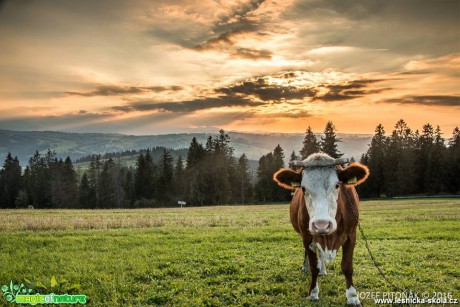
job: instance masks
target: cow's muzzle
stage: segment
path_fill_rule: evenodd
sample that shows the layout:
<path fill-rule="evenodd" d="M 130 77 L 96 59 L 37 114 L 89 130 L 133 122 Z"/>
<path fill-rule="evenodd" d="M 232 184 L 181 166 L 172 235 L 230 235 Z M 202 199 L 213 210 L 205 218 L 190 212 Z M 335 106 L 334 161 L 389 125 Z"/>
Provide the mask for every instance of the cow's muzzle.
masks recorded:
<path fill-rule="evenodd" d="M 333 232 L 333 224 L 331 221 L 325 220 L 318 220 L 313 222 L 312 223 L 312 228 L 311 230 L 312 234 L 323 235 L 327 235 Z"/>

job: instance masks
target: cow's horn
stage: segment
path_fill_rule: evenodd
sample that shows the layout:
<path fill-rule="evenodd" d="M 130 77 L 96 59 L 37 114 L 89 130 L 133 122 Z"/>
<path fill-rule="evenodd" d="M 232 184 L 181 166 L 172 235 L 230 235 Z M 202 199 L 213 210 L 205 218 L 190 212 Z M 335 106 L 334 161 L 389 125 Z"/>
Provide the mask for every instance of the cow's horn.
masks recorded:
<path fill-rule="evenodd" d="M 290 166 L 303 167 L 305 166 L 305 163 L 302 161 L 295 160 L 290 162 L 289 163 Z"/>
<path fill-rule="evenodd" d="M 335 164 L 338 165 L 342 165 L 347 164 L 349 163 L 349 159 L 347 158 L 338 158 L 340 159 L 335 159 Z"/>

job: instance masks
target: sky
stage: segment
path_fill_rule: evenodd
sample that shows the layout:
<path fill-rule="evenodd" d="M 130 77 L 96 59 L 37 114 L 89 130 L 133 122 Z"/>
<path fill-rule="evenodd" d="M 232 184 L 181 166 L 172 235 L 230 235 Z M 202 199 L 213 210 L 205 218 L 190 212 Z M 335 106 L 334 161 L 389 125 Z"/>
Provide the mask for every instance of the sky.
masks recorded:
<path fill-rule="evenodd" d="M 327 122 L 332 120 L 339 133 L 358 133 L 373 134 L 376 126 L 381 123 L 390 134 L 399 119 L 403 118 L 414 131 L 427 123 L 440 126 L 446 138 L 451 136 L 454 128 L 460 125 L 460 0 L 259 0 L 253 1 L 225 0 L 157 0 L 153 1 L 131 0 L 0 0 L 0 129 L 23 130 L 52 130 L 76 132 L 108 132 L 140 135 L 224 130 L 250 132 L 303 133 L 309 125 L 315 132 L 322 132 Z"/>

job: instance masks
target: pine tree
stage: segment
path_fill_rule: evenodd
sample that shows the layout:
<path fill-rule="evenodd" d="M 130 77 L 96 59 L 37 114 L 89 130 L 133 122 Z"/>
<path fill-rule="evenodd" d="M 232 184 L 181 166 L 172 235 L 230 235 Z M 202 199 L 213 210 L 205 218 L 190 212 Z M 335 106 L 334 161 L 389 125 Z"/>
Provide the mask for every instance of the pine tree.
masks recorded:
<path fill-rule="evenodd" d="M 279 170 L 277 169 L 282 168 L 285 166 L 284 161 L 285 156 L 284 155 L 284 151 L 278 143 L 273 152 L 273 168 Z"/>
<path fill-rule="evenodd" d="M 239 185 L 240 183 L 239 196 L 240 201 L 241 199 L 241 204 L 244 204 L 248 202 L 252 194 L 252 188 L 249 171 L 250 171 L 249 165 L 249 161 L 244 153 L 242 154 L 238 160 L 237 171 L 238 179 Z"/>
<path fill-rule="evenodd" d="M 173 159 L 170 153 L 164 148 L 163 153 L 160 161 L 159 168 L 158 191 L 158 198 L 162 201 L 166 203 L 170 200 L 172 192 L 173 168 Z"/>
<path fill-rule="evenodd" d="M 99 186 L 100 176 L 102 168 L 101 157 L 100 155 L 92 155 L 91 157 L 90 166 L 88 172 L 88 177 L 89 185 L 92 191 L 94 191 L 94 209 L 98 205 L 100 197 L 99 192 L 100 191 Z"/>
<path fill-rule="evenodd" d="M 186 198 L 188 202 L 197 205 L 203 205 L 205 202 L 207 197 L 205 196 L 210 192 L 206 185 L 206 171 L 204 161 L 206 159 L 207 153 L 202 144 L 198 143 L 195 137 L 192 140 L 188 150 L 186 168 L 185 173 L 185 177 L 189 179 L 184 182 L 186 194 Z M 208 146 L 211 147 L 211 144 Z"/>
<path fill-rule="evenodd" d="M 29 202 L 29 198 L 27 193 L 26 190 L 22 189 L 21 189 L 18 194 L 15 201 L 15 208 L 28 208 Z"/>
<path fill-rule="evenodd" d="M 63 171 L 63 176 L 65 196 L 64 201 L 66 206 L 70 208 L 75 208 L 79 206 L 78 199 L 78 185 L 77 174 L 75 170 L 72 162 L 69 156 L 64 160 Z"/>
<path fill-rule="evenodd" d="M 407 195 L 416 192 L 416 159 L 415 161 L 417 137 L 412 131 L 404 120 L 402 119 L 395 124 L 395 133 L 399 148 L 398 150 L 399 154 L 396 171 L 397 185 L 396 193 L 399 195 Z"/>
<path fill-rule="evenodd" d="M 306 129 L 306 134 L 303 142 L 303 146 L 301 150 L 300 151 L 300 158 L 303 160 L 307 158 L 310 154 L 316 153 L 320 151 L 320 143 L 319 143 L 310 126 Z"/>
<path fill-rule="evenodd" d="M 459 127 L 455 127 L 452 133 L 452 137 L 449 140 L 449 146 L 447 150 L 447 185 L 448 185 L 447 189 L 452 193 L 456 193 L 460 192 L 460 175 L 459 177 L 460 171 L 460 131 Z"/>
<path fill-rule="evenodd" d="M 0 172 L 0 208 L 14 208 L 16 199 L 22 186 L 22 180 L 21 167 L 19 161 L 17 157 L 13 158 L 11 154 L 12 153 L 8 153 L 2 168 Z"/>
<path fill-rule="evenodd" d="M 204 158 L 205 154 L 205 150 L 202 145 L 198 143 L 196 138 L 194 136 L 189 147 L 187 156 L 186 165 L 187 169 L 193 168 L 194 167 L 198 165 Z"/>
<path fill-rule="evenodd" d="M 273 172 L 272 174 L 273 168 L 273 153 L 268 153 L 267 155 L 263 155 L 259 160 L 257 172 L 257 181 L 255 189 L 257 199 L 264 203 L 273 201 L 273 195 L 272 180 Z"/>
<path fill-rule="evenodd" d="M 65 161 L 55 158 L 53 162 L 49 162 L 50 181 L 51 203 L 53 208 L 74 208 L 78 207 L 78 193 L 77 176 L 70 157 L 67 157 Z"/>
<path fill-rule="evenodd" d="M 94 209 L 96 206 L 96 191 L 92 188 L 91 188 L 87 173 L 88 172 L 84 172 L 80 182 L 79 197 L 80 203 L 83 208 L 88 209 Z"/>
<path fill-rule="evenodd" d="M 289 163 L 291 163 L 291 162 L 299 160 L 299 156 L 297 155 L 296 154 L 294 150 L 293 150 L 290 157 Z M 298 168 L 299 167 L 289 165 L 290 168 L 294 170 L 297 170 Z"/>
<path fill-rule="evenodd" d="M 438 125 L 434 133 L 434 137 L 433 144 L 430 149 L 428 153 L 428 157 L 426 169 L 425 174 L 425 184 L 427 191 L 430 195 L 438 194 L 443 190 L 444 186 L 446 169 L 445 166 L 445 151 L 446 149 L 440 128 Z"/>
<path fill-rule="evenodd" d="M 284 153 L 284 151 L 278 143 L 273 152 L 273 163 L 271 166 L 271 172 L 270 172 L 268 180 L 270 180 L 273 198 L 274 201 L 284 201 L 288 199 L 290 194 L 291 193 L 287 190 L 283 188 L 279 187 L 277 183 L 273 181 L 273 174 L 279 170 L 280 169 L 285 167 L 284 158 L 285 158 Z"/>
<path fill-rule="evenodd" d="M 233 155 L 233 149 L 230 145 L 230 137 L 224 130 L 220 130 L 218 135 L 214 137 L 211 141 L 208 140 L 206 147 L 208 154 L 206 158 L 205 177 L 205 184 L 209 190 L 207 203 L 219 205 L 227 203 L 234 199 L 235 190 L 238 192 L 236 171 L 235 162 Z"/>
<path fill-rule="evenodd" d="M 362 163 L 368 166 L 370 170 L 370 175 L 364 184 L 360 187 L 360 191 L 363 191 L 365 186 L 367 192 L 363 195 L 377 197 L 384 194 L 384 185 L 385 179 L 384 175 L 385 165 L 385 154 L 387 150 L 387 139 L 383 125 L 379 124 L 375 130 L 375 134 L 372 139 L 367 152 L 361 159 L 361 163 Z"/>
<path fill-rule="evenodd" d="M 123 188 L 124 183 L 125 173 L 121 167 L 120 162 L 116 162 L 111 158 L 110 158 L 104 162 L 102 170 L 100 176 L 100 181 L 99 185 L 100 189 L 100 198 L 99 207 L 104 208 L 120 208 L 125 207 L 125 192 Z"/>
<path fill-rule="evenodd" d="M 421 192 L 430 192 L 430 183 L 431 179 L 429 174 L 427 172 L 428 166 L 430 162 L 430 154 L 435 140 L 434 129 L 431 124 L 428 123 L 423 126 L 422 131 L 418 140 L 417 157 L 417 185 L 421 188 Z"/>
<path fill-rule="evenodd" d="M 115 207 L 115 200 L 112 182 L 114 181 L 112 177 L 113 173 L 112 169 L 116 166 L 111 158 L 103 163 L 102 170 L 100 174 L 99 183 L 99 192 L 100 200 L 99 198 L 98 208 L 111 208 Z"/>
<path fill-rule="evenodd" d="M 156 168 L 154 163 L 150 154 L 150 150 L 147 150 L 146 155 L 140 154 L 137 163 L 136 168 L 135 183 L 135 187 L 136 193 L 139 199 L 153 200 L 156 194 L 155 188 L 156 186 Z"/>
<path fill-rule="evenodd" d="M 384 182 L 384 191 L 387 196 L 394 196 L 398 195 L 399 188 L 398 177 L 398 167 L 400 155 L 400 145 L 399 138 L 394 130 L 390 138 L 389 136 L 386 154 L 384 156 L 384 168 L 383 172 Z"/>
<path fill-rule="evenodd" d="M 185 184 L 186 181 L 185 177 L 184 160 L 183 162 L 182 156 L 179 155 L 174 168 L 173 177 L 173 192 L 176 197 L 178 201 L 182 201 L 185 199 L 185 195 L 186 191 L 185 190 L 186 185 Z"/>
<path fill-rule="evenodd" d="M 263 156 L 259 160 L 259 164 L 257 172 L 257 176 L 258 180 L 255 187 L 257 199 L 264 202 L 279 201 L 284 201 L 289 199 L 290 192 L 286 190 L 279 187 L 273 180 L 273 174 L 280 169 L 284 167 L 284 152 L 280 145 L 277 145 L 274 150 L 274 151 Z"/>
<path fill-rule="evenodd" d="M 337 147 L 337 143 L 342 141 L 336 137 L 336 129 L 331 120 L 326 125 L 324 132 L 325 138 L 321 137 L 321 151 L 329 155 L 334 158 L 340 158 L 343 154 L 338 151 Z"/>
<path fill-rule="evenodd" d="M 125 180 L 124 181 L 123 186 L 124 192 L 126 196 L 127 204 L 130 207 L 132 207 L 137 197 L 135 187 L 134 172 L 132 168 L 130 166 L 130 168 L 126 170 Z"/>
<path fill-rule="evenodd" d="M 30 158 L 24 174 L 24 181 L 26 190 L 29 197 L 34 208 L 52 208 L 51 201 L 50 166 L 51 162 L 54 158 L 49 150 L 45 160 L 37 150 L 34 155 Z"/>

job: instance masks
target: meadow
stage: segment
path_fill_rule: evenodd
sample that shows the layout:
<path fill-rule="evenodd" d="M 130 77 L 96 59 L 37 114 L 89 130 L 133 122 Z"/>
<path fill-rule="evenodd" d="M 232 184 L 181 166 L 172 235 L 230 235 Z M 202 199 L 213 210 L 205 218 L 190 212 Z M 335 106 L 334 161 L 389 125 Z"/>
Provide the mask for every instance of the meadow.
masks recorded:
<path fill-rule="evenodd" d="M 88 306 L 268 306 L 345 306 L 345 280 L 340 271 L 340 254 L 328 268 L 328 275 L 320 278 L 320 301 L 312 303 L 306 300 L 310 276 L 300 270 L 303 259 L 303 249 L 300 238 L 293 230 L 288 217 L 288 203 L 273 205 L 203 207 L 160 209 L 87 210 L 0 210 L 0 285 L 23 282 L 43 293 L 70 293 L 87 295 Z M 362 225 L 379 264 L 390 280 L 400 287 L 420 292 L 451 292 L 454 298 L 460 299 L 460 199 L 413 199 L 401 200 L 363 201 L 360 206 Z M 354 276 L 355 286 L 359 292 L 393 291 L 391 287 L 380 277 L 365 248 L 364 242 L 359 235 L 354 260 L 355 272 Z M 0 305 L 6 305 L 5 297 L 1 296 Z M 371 300 L 363 300 L 364 305 L 373 305 Z"/>

